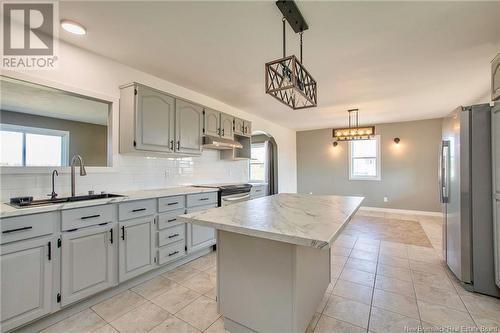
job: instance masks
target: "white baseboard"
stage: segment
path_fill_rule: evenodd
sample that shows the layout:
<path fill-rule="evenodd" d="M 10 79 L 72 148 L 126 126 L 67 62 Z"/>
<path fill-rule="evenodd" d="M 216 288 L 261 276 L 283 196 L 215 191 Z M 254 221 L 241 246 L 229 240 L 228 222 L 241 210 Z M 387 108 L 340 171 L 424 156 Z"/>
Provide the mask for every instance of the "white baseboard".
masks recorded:
<path fill-rule="evenodd" d="M 359 209 L 363 211 L 372 211 L 390 213 L 398 214 L 415 215 L 419 215 L 436 217 L 440 217 L 442 216 L 442 212 L 421 211 L 417 210 L 411 210 L 395 209 L 387 208 L 371 207 L 363 206 L 359 208 Z"/>

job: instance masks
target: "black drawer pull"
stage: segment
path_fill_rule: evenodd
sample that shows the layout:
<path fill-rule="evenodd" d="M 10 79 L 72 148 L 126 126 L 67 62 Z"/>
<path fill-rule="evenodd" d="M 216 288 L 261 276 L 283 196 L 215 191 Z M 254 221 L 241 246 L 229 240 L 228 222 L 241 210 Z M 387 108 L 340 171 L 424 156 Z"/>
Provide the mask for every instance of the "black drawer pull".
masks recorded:
<path fill-rule="evenodd" d="M 173 252 L 168 254 L 168 256 L 172 256 L 178 254 L 179 252 L 180 251 L 175 251 Z"/>
<path fill-rule="evenodd" d="M 113 229 L 110 229 L 110 243 L 113 244 Z"/>
<path fill-rule="evenodd" d="M 29 227 L 25 227 L 14 229 L 2 231 L 3 235 L 4 234 L 15 232 L 28 230 L 34 228 L 31 226 L 27 226 Z"/>
<path fill-rule="evenodd" d="M 125 227 L 123 226 L 121 227 L 122 231 L 122 237 L 121 235 L 123 241 L 124 239 L 125 241 Z"/>
<path fill-rule="evenodd" d="M 177 233 L 175 234 L 170 235 L 168 236 L 169 240 L 170 238 L 174 238 L 180 235 Z"/>
<path fill-rule="evenodd" d="M 206 198 L 202 198 L 198 199 L 201 201 L 205 201 L 210 199 L 207 197 Z"/>
<path fill-rule="evenodd" d="M 52 243 L 50 240 L 48 243 L 48 260 L 50 261 L 52 258 Z"/>
<path fill-rule="evenodd" d="M 89 219 L 93 218 L 96 218 L 102 216 L 99 214 L 95 214 L 97 215 L 84 216 L 80 218 L 83 220 Z"/>
<path fill-rule="evenodd" d="M 170 202 L 172 203 L 167 203 L 168 206 L 175 205 L 176 205 L 180 202 Z"/>
<path fill-rule="evenodd" d="M 173 222 L 177 220 L 178 219 L 175 218 L 167 220 L 167 222 Z"/>
<path fill-rule="evenodd" d="M 132 212 L 137 212 L 144 211 L 147 209 L 145 208 L 140 208 L 138 209 L 133 209 Z"/>

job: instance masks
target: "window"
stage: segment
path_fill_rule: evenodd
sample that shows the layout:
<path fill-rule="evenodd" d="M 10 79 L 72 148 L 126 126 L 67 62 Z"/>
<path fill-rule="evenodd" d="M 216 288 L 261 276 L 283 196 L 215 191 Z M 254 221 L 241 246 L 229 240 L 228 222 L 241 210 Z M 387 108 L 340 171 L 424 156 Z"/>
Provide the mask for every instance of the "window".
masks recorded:
<path fill-rule="evenodd" d="M 367 140 L 349 141 L 349 180 L 381 180 L 380 163 L 380 136 L 376 135 L 374 139 Z"/>
<path fill-rule="evenodd" d="M 265 143 L 253 143 L 251 146 L 251 155 L 249 173 L 249 177 L 251 181 L 256 182 L 265 182 Z"/>
<path fill-rule="evenodd" d="M 0 166 L 68 166 L 69 132 L 49 129 L 22 126 L 6 124 L 0 124 Z"/>

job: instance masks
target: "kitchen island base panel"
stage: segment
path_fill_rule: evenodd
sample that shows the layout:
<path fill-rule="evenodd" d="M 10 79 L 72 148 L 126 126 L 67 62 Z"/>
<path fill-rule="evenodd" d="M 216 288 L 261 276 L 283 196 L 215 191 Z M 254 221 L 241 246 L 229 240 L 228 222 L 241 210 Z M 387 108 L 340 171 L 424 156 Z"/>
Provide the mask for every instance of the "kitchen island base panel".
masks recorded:
<path fill-rule="evenodd" d="M 269 332 L 304 332 L 317 309 L 330 282 L 330 250 L 303 246 L 224 231 L 218 229 L 218 244 L 217 259 L 218 281 L 217 291 L 218 299 L 218 310 L 224 317 L 226 329 L 232 333 Z"/>

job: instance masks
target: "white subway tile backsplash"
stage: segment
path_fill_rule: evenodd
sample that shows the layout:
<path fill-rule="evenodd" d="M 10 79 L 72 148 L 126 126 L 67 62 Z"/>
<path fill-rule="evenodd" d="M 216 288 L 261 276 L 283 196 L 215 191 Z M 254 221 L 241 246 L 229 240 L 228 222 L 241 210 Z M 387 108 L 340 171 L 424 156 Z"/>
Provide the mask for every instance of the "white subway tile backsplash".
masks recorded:
<path fill-rule="evenodd" d="M 97 194 L 102 191 L 113 192 L 133 190 L 148 189 L 206 183 L 235 182 L 248 182 L 248 161 L 225 161 L 219 160 L 219 152 L 206 150 L 200 157 L 177 158 L 149 158 L 119 155 L 116 159 L 117 165 L 112 172 L 104 172 L 100 173 L 90 172 L 84 177 L 77 175 L 76 184 L 77 194 L 83 194 L 93 189 Z M 51 192 L 51 174 L 1 174 L 0 179 L 0 201 L 7 202 L 11 197 L 30 195 L 41 199 Z M 70 195 L 70 173 L 61 173 L 56 179 L 56 192 L 61 196 Z"/>

